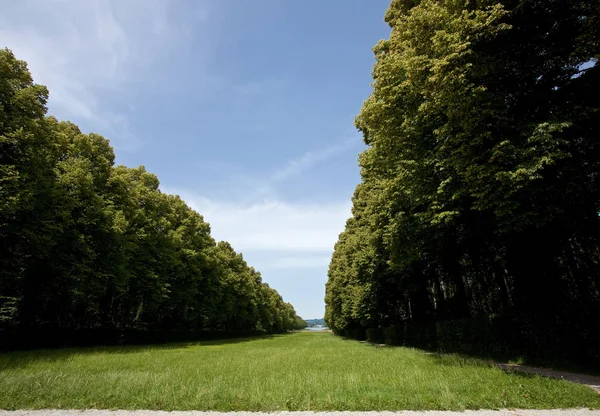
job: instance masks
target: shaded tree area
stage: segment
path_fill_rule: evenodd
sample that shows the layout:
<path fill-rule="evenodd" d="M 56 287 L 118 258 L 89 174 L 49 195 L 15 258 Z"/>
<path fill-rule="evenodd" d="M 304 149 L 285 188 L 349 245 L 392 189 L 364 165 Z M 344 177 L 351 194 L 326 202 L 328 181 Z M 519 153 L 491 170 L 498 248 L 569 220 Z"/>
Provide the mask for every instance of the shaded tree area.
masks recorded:
<path fill-rule="evenodd" d="M 83 134 L 73 123 L 60 121 L 46 115 L 47 88 L 34 83 L 25 62 L 16 59 L 10 50 L 0 50 L 0 329 L 31 330 L 49 328 L 82 330 L 99 329 L 107 330 L 258 331 L 278 332 L 304 327 L 304 322 L 277 292 L 261 281 L 261 275 L 225 242 L 218 243 L 211 237 L 209 224 L 178 197 L 160 192 L 158 178 L 141 167 L 114 166 L 114 154 L 108 140 L 97 134 Z"/>
<path fill-rule="evenodd" d="M 574 330 L 558 334 L 557 328 L 577 327 L 577 342 L 591 345 L 600 304 L 600 64 L 600 3 L 582 0 L 393 0 L 384 18 L 392 28 L 390 39 L 380 41 L 374 48 L 373 90 L 355 121 L 368 147 L 359 157 L 362 179 L 354 194 L 352 215 L 338 241 L 330 264 L 326 295 L 326 321 L 337 333 L 401 326 L 406 336 L 418 322 L 421 328 L 433 328 L 431 337 L 444 335 L 437 323 L 506 318 L 503 325 L 530 322 L 520 333 L 531 335 L 536 323 L 559 338 L 573 335 Z M 593 357 L 600 366 L 597 351 Z"/>

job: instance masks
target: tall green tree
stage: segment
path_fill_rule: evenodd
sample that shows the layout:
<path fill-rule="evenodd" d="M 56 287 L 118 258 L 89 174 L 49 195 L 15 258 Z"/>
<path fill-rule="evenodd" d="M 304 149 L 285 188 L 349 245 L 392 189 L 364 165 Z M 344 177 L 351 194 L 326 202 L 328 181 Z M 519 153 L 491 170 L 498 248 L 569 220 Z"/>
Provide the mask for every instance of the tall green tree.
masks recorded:
<path fill-rule="evenodd" d="M 429 321 L 495 313 L 547 313 L 552 309 L 562 310 L 600 303 L 599 234 L 598 152 L 600 75 L 598 25 L 600 7 L 587 1 L 487 0 L 393 0 L 385 16 L 392 29 L 389 40 L 380 41 L 374 49 L 373 90 L 355 121 L 369 147 L 360 157 L 362 183 L 355 194 L 353 216 L 340 238 L 332 259 L 326 296 L 328 324 L 339 329 L 361 326 L 385 326 L 397 321 Z M 371 269 L 366 272 L 356 263 L 362 258 L 370 258 Z M 366 298 L 370 308 L 355 309 Z"/>
<path fill-rule="evenodd" d="M 35 329 L 42 328 L 88 329 L 285 331 L 298 328 L 300 319 L 291 305 L 284 302 L 279 294 L 262 282 L 261 276 L 226 242 L 216 243 L 210 234 L 210 225 L 178 197 L 160 192 L 158 178 L 143 167 L 114 166 L 114 152 L 108 140 L 97 134 L 83 134 L 76 125 L 46 116 L 47 89 L 34 83 L 25 63 L 6 49 L 0 52 L 0 330 L 7 328 Z"/>

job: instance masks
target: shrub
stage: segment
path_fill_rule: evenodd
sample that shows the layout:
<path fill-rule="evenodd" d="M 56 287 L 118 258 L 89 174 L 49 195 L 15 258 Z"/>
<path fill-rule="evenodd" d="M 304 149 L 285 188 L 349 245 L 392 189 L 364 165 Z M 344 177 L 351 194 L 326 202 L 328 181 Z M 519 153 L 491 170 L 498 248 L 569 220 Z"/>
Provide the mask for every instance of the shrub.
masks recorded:
<path fill-rule="evenodd" d="M 346 330 L 345 333 L 345 337 L 360 341 L 362 341 L 366 340 L 366 333 L 365 329 L 360 329 Z"/>
<path fill-rule="evenodd" d="M 402 323 L 401 325 L 388 327 L 384 329 L 384 341 L 386 345 L 399 346 L 404 344 L 404 326 Z"/>
<path fill-rule="evenodd" d="M 404 341 L 405 345 L 425 349 L 432 350 L 437 348 L 436 335 L 436 324 L 429 322 L 407 322 L 405 325 Z"/>
<path fill-rule="evenodd" d="M 378 344 L 384 344 L 385 342 L 385 336 L 384 329 L 382 328 L 371 328 L 366 330 L 366 340 L 371 343 Z"/>
<path fill-rule="evenodd" d="M 366 337 L 369 342 L 391 345 L 401 345 L 450 353 L 463 353 L 502 361 L 521 357 L 528 363 L 541 365 L 579 367 L 589 370 L 600 370 L 600 321 L 597 317 L 600 311 L 588 310 L 562 312 L 551 315 L 540 315 L 534 314 L 522 315 L 485 316 L 432 323 L 422 322 L 402 322 L 387 328 L 374 328 L 366 330 Z M 363 330 L 352 330 L 347 336 L 354 339 L 364 339 Z"/>

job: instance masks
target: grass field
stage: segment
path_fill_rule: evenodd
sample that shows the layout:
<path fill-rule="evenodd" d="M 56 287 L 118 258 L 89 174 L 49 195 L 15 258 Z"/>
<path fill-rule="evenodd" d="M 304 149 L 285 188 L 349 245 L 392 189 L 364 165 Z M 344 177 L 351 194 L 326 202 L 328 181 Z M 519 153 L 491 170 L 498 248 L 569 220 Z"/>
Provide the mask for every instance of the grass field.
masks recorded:
<path fill-rule="evenodd" d="M 307 410 L 354 410 L 539 408 L 600 407 L 600 395 L 584 386 L 532 376 L 508 374 L 484 362 L 452 356 L 429 355 L 419 350 L 400 348 L 381 348 L 336 337 L 329 333 L 303 332 L 262 338 L 182 344 L 31 351 L 0 354 L 0 409 L 33 408 L 84 408 L 242 411 Z"/>

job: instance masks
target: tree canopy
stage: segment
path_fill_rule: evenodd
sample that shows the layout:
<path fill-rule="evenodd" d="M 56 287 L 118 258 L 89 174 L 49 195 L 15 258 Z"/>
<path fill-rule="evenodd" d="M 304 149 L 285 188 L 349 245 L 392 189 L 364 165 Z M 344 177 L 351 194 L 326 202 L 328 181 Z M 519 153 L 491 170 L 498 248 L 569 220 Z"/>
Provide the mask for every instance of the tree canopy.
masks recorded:
<path fill-rule="evenodd" d="M 262 281 L 261 275 L 225 242 L 217 242 L 211 237 L 209 224 L 178 197 L 160 192 L 158 178 L 143 167 L 131 168 L 114 165 L 114 152 L 108 140 L 94 133 L 83 134 L 76 125 L 46 115 L 48 95 L 46 87 L 34 83 L 25 63 L 17 59 L 9 49 L 0 50 L 0 328 L 21 328 L 122 329 L 241 330 L 282 331 L 304 327 L 305 323 L 279 294 Z"/>
<path fill-rule="evenodd" d="M 596 306 L 600 303 L 600 146 L 600 64 L 600 3 L 583 0 L 393 0 L 384 17 L 392 29 L 390 39 L 380 41 L 374 48 L 373 90 L 355 121 L 368 147 L 359 157 L 362 180 L 354 193 L 352 215 L 338 241 L 330 264 L 326 295 L 326 323 L 335 330 L 384 327 L 400 322 L 429 322 L 486 315 L 518 313 L 544 313 Z"/>

